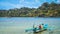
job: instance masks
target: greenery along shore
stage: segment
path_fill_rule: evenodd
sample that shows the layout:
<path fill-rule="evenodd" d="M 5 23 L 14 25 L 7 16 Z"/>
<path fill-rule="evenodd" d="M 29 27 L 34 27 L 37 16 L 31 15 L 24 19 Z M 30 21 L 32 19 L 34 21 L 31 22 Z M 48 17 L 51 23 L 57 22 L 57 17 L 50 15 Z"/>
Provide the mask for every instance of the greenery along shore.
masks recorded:
<path fill-rule="evenodd" d="M 6 10 L 0 10 L 0 17 L 60 17 L 60 4 L 52 2 L 50 3 L 47 2 L 43 3 L 40 7 L 36 8 L 32 8 L 24 7 L 18 9 L 18 8 Z"/>

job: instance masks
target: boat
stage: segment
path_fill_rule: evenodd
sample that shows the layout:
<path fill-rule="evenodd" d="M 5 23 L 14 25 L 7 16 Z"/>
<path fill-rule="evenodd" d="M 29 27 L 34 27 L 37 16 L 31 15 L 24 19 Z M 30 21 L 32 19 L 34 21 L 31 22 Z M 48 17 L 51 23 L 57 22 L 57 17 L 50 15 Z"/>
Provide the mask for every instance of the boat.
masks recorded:
<path fill-rule="evenodd" d="M 46 24 L 45 24 L 43 29 L 39 29 L 38 26 L 35 30 L 35 32 L 33 27 L 25 29 L 25 32 L 30 32 L 28 31 L 36 33 L 46 31 L 48 29 L 48 25 Z"/>

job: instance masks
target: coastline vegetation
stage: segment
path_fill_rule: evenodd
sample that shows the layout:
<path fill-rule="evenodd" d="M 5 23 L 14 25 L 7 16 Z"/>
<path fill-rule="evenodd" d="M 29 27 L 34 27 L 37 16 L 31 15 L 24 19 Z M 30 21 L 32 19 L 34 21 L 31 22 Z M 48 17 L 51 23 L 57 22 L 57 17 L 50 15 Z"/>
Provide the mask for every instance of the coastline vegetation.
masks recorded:
<path fill-rule="evenodd" d="M 6 10 L 0 10 L 0 17 L 60 17 L 60 4 L 52 2 L 50 3 L 47 2 L 43 3 L 40 7 L 36 8 L 29 8 L 27 7 L 17 8 Z"/>

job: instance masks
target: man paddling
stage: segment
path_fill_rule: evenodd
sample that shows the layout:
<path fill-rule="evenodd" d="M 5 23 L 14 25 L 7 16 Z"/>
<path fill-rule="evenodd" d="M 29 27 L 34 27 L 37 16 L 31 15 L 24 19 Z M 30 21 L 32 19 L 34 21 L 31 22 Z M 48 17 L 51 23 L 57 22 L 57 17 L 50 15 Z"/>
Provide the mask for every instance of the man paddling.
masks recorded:
<path fill-rule="evenodd" d="M 40 30 L 42 30 L 44 26 L 43 25 L 45 24 L 40 24 L 39 27 Z"/>
<path fill-rule="evenodd" d="M 39 29 L 41 30 L 42 29 L 42 25 L 39 25 Z"/>

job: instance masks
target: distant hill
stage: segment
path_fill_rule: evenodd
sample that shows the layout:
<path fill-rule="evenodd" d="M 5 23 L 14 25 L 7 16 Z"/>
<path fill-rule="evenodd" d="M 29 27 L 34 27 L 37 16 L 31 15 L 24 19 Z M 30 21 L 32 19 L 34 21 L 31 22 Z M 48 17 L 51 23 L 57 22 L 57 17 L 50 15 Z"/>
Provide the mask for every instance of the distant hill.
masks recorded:
<path fill-rule="evenodd" d="M 40 7 L 36 8 L 38 9 L 34 8 L 23 7 L 19 9 L 18 8 L 6 10 L 0 10 L 0 17 L 60 17 L 60 4 L 59 4 L 52 2 L 50 3 L 47 2 L 43 3 Z"/>

